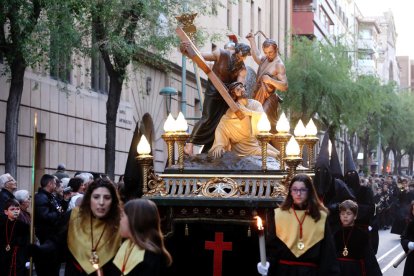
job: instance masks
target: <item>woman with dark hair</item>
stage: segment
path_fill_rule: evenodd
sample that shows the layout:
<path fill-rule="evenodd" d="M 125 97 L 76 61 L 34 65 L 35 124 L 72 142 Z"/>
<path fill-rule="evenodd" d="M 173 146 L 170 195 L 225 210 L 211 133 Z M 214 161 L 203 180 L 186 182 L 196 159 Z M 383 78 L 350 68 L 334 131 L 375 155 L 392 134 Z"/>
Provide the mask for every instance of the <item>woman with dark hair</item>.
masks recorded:
<path fill-rule="evenodd" d="M 414 252 L 413 254 L 414 248 L 414 201 L 412 201 L 410 205 L 410 214 L 409 218 L 410 220 L 403 233 L 401 236 L 401 244 L 405 252 L 411 251 L 411 253 L 410 253 L 405 261 L 404 271 L 403 276 L 410 276 L 414 275 Z"/>
<path fill-rule="evenodd" d="M 79 206 L 82 200 L 85 187 L 85 184 L 83 183 L 83 179 L 79 177 L 74 177 L 69 180 L 68 187 L 70 187 L 72 191 L 70 200 L 68 206 L 68 210 L 70 210 L 77 206 Z"/>
<path fill-rule="evenodd" d="M 155 276 L 164 275 L 166 267 L 172 263 L 171 257 L 164 245 L 163 238 L 160 226 L 160 220 L 158 210 L 154 202 L 146 199 L 136 199 L 125 203 L 124 210 L 121 214 L 120 231 L 121 236 L 126 239 L 119 250 L 113 262 L 122 274 L 120 275 Z"/>
<path fill-rule="evenodd" d="M 120 209 L 118 196 L 115 187 L 111 181 L 104 179 L 97 179 L 89 185 L 80 206 L 74 208 L 68 212 L 63 223 L 63 230 L 44 245 L 33 251 L 40 251 L 41 253 L 50 252 L 57 248 L 61 251 L 66 250 L 66 258 L 65 275 L 75 276 L 92 275 L 116 275 L 117 271 L 112 261 L 121 244 L 121 238 L 119 234 Z"/>
<path fill-rule="evenodd" d="M 274 211 L 275 227 L 275 233 L 268 242 L 268 261 L 266 267 L 258 263 L 258 272 L 263 275 L 294 276 L 311 276 L 322 275 L 331 276 L 340 275 L 339 268 L 335 255 L 335 250 L 332 236 L 327 221 L 327 210 L 318 198 L 310 177 L 304 174 L 299 174 L 291 179 L 288 189 L 288 193 L 285 200 L 281 206 Z M 269 227 L 274 226 L 269 223 Z"/>

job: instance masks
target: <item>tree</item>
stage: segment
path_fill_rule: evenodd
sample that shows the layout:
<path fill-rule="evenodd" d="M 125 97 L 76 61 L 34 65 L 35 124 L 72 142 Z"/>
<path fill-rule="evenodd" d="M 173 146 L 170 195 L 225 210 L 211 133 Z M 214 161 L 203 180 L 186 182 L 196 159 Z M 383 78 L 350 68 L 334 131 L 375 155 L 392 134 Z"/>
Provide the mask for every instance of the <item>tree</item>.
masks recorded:
<path fill-rule="evenodd" d="M 148 62 L 148 59 L 160 57 L 169 50 L 176 41 L 174 29 L 176 23 L 174 16 L 179 14 L 182 9 L 183 1 L 175 0 L 126 0 L 122 1 L 112 0 L 103 1 L 99 0 L 89 1 L 82 2 L 85 7 L 86 20 L 82 22 L 84 31 L 83 36 L 85 41 L 90 41 L 90 30 L 87 26 L 92 26 L 92 32 L 94 37 L 91 52 L 99 50 L 109 76 L 109 87 L 107 103 L 106 124 L 105 167 L 105 171 L 113 180 L 115 167 L 116 128 L 117 112 L 119 105 L 123 85 L 128 76 L 128 67 L 133 59 L 137 57 L 143 62 Z M 192 1 L 191 7 L 204 14 L 212 9 L 208 2 L 198 1 Z M 142 55 L 143 51 L 147 54 Z"/>
<path fill-rule="evenodd" d="M 18 123 L 21 99 L 22 97 L 24 76 L 26 68 L 28 65 L 27 54 L 27 50 L 30 46 L 31 38 L 38 22 L 42 8 L 43 8 L 42 1 L 36 0 L 31 1 L 7 0 L 0 3 L 0 21 L 2 28 L 0 32 L 0 54 L 5 60 L 5 69 L 10 75 L 10 83 L 9 96 L 7 102 L 6 121 L 5 144 L 5 171 L 16 177 L 17 171 L 17 151 Z"/>
<path fill-rule="evenodd" d="M 50 59 L 49 57 L 57 56 L 55 51 L 59 51 L 60 55 L 68 55 L 73 46 L 77 44 L 76 33 L 74 32 L 72 23 L 73 17 L 68 17 L 67 14 L 73 14 L 76 7 L 76 0 L 61 1 L 53 0 L 3 0 L 0 5 L 0 23 L 2 27 L 2 31 L 0 31 L 0 55 L 4 60 L 3 74 L 9 77 L 10 81 L 9 95 L 7 103 L 5 143 L 5 171 L 10 173 L 16 177 L 17 171 L 17 156 L 18 126 L 20 106 L 23 91 L 24 77 L 26 68 L 34 65 L 39 64 L 48 69 L 49 67 L 45 61 L 52 66 L 58 66 L 58 59 Z M 54 37 L 54 47 L 51 47 L 49 41 Z"/>
<path fill-rule="evenodd" d="M 343 120 L 347 127 L 349 133 L 354 133 L 359 138 L 363 152 L 363 169 L 367 174 L 368 170 L 368 158 L 376 143 L 378 137 L 379 127 L 379 114 L 382 113 L 383 105 L 382 107 L 383 100 L 386 96 L 383 87 L 377 77 L 371 76 L 361 76 L 356 79 L 354 84 L 352 104 L 349 108 L 348 112 L 344 115 Z"/>
<path fill-rule="evenodd" d="M 301 118 L 305 121 L 309 118 L 313 117 L 317 114 L 320 120 L 325 126 L 335 132 L 341 124 L 341 118 L 347 107 L 346 103 L 351 100 L 349 96 L 352 91 L 353 84 L 350 75 L 350 63 L 346 54 L 346 48 L 340 45 L 323 44 L 318 41 L 312 41 L 305 38 L 298 38 L 293 40 L 291 57 L 286 61 L 286 66 L 289 82 L 289 91 L 286 95 L 283 107 L 291 110 L 291 119 L 295 121 Z"/>

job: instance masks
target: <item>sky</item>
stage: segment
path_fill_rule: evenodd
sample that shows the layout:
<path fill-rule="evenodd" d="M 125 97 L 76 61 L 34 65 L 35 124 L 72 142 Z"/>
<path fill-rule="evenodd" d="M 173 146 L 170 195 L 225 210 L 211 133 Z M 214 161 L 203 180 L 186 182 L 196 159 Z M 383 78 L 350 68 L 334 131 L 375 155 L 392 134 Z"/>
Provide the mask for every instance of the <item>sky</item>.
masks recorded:
<path fill-rule="evenodd" d="M 397 34 L 396 51 L 397 56 L 410 56 L 410 59 L 414 59 L 414 42 L 413 21 L 414 1 L 410 0 L 354 0 L 364 16 L 371 16 L 382 15 L 383 12 L 390 10 L 392 11 L 394 18 L 396 30 Z"/>

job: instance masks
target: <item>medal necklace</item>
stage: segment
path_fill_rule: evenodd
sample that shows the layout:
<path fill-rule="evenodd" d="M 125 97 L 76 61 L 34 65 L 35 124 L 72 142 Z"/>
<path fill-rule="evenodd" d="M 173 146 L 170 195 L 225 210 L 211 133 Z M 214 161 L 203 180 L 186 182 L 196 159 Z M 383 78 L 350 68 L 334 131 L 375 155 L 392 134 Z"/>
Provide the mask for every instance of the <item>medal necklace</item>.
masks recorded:
<path fill-rule="evenodd" d="M 123 276 L 125 271 L 126 265 L 130 256 L 131 253 L 134 247 L 134 243 L 131 241 L 130 240 L 130 244 L 126 247 L 121 271 L 122 274 L 121 275 Z"/>
<path fill-rule="evenodd" d="M 343 233 L 343 238 L 344 248 L 342 254 L 344 257 L 348 256 L 349 252 L 347 246 L 348 243 L 352 233 L 353 229 L 353 227 L 352 227 L 349 232 L 347 236 L 347 238 L 345 241 L 345 232 L 343 228 L 342 235 Z"/>
<path fill-rule="evenodd" d="M 91 256 L 90 261 L 92 265 L 95 269 L 98 269 L 99 267 L 99 257 L 97 253 L 97 248 L 102 238 L 106 228 L 106 223 L 105 225 L 96 244 L 94 245 L 93 233 L 92 220 L 92 215 L 90 218 L 91 240 Z"/>
<path fill-rule="evenodd" d="M 301 220 L 299 220 L 299 219 L 294 208 L 295 207 L 292 207 L 295 217 L 298 222 L 299 226 L 299 240 L 297 244 L 297 246 L 299 250 L 303 250 L 305 246 L 303 240 L 303 223 L 305 219 L 307 214 L 305 210 L 305 212 Z"/>
<path fill-rule="evenodd" d="M 6 251 L 10 251 L 11 248 L 10 245 L 12 238 L 14 230 L 14 227 L 16 223 L 16 220 L 14 220 L 13 225 L 10 232 L 10 238 L 9 236 L 8 229 L 8 225 L 9 219 L 7 219 L 6 224 L 6 245 L 5 249 Z"/>

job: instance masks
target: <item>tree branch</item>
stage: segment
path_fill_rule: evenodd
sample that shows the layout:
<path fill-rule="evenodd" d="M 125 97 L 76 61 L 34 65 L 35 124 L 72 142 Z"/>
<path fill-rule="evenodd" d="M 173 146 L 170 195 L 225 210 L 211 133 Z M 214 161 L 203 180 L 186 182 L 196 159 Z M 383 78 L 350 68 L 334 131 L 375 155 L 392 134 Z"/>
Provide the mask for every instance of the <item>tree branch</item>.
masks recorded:
<path fill-rule="evenodd" d="M 24 29 L 22 31 L 22 38 L 23 36 L 25 40 L 26 39 L 30 36 L 34 29 L 37 24 L 40 14 L 41 10 L 43 7 L 39 0 L 34 0 L 32 1 L 33 5 L 33 11 L 30 13 L 29 20 L 30 23 L 26 25 Z"/>
<path fill-rule="evenodd" d="M 99 50 L 104 61 L 106 69 L 107 69 L 109 75 L 112 76 L 115 74 L 115 70 L 113 65 L 111 62 L 109 54 L 107 49 L 106 48 L 106 44 L 103 42 L 107 40 L 107 35 L 105 30 L 106 30 L 102 19 L 100 15 L 100 13 L 102 10 L 102 5 L 101 3 L 97 5 L 96 10 L 95 12 L 92 12 L 92 27 L 94 31 L 96 39 L 98 44 Z"/>

